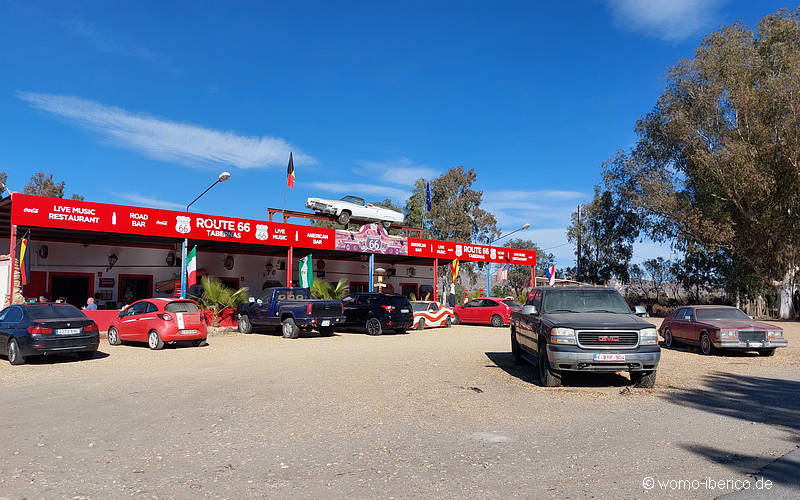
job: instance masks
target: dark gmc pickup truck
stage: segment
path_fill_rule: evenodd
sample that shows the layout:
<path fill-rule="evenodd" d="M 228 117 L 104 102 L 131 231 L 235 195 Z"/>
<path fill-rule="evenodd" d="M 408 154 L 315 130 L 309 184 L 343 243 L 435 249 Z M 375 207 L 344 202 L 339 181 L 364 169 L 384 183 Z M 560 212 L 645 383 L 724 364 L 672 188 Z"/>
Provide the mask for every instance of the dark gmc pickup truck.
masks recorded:
<path fill-rule="evenodd" d="M 302 330 L 309 331 L 316 328 L 323 336 L 332 335 L 334 327 L 345 321 L 342 302 L 338 300 L 317 300 L 311 299 L 309 288 L 289 287 L 265 288 L 257 298 L 251 297 L 249 303 L 239 307 L 237 314 L 239 332 L 244 333 L 250 333 L 255 329 L 263 328 L 280 329 L 284 338 L 297 338 Z"/>
<path fill-rule="evenodd" d="M 660 356 L 656 327 L 632 312 L 626 302 L 616 290 L 602 287 L 572 285 L 560 287 L 536 287 L 530 293 L 521 311 L 511 313 L 511 345 L 514 362 L 520 364 L 525 360 L 537 366 L 541 385 L 548 387 L 559 386 L 564 372 L 629 372 L 632 382 L 638 387 L 653 387 Z"/>

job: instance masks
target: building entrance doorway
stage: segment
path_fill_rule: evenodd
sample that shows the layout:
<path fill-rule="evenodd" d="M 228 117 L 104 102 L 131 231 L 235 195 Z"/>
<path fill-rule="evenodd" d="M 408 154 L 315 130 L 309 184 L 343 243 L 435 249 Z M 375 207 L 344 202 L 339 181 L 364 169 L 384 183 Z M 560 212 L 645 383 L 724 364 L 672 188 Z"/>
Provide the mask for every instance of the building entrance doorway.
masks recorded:
<path fill-rule="evenodd" d="M 135 301 L 147 298 L 152 298 L 153 294 L 153 279 L 152 275 L 119 275 L 119 288 L 118 301 L 123 305 L 130 304 Z"/>
<path fill-rule="evenodd" d="M 61 297 L 65 298 L 66 302 L 80 308 L 86 305 L 87 300 L 93 293 L 93 275 L 79 274 L 57 274 L 53 273 L 51 276 L 51 300 L 54 301 Z"/>

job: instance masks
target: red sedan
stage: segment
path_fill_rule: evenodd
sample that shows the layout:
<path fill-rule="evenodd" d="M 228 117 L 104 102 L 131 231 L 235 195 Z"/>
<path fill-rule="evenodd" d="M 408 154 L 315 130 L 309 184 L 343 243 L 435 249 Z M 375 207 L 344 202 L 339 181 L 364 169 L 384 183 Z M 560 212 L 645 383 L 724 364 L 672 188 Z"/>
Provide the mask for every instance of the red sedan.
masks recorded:
<path fill-rule="evenodd" d="M 755 321 L 737 308 L 728 306 L 687 306 L 675 310 L 664 319 L 659 330 L 664 339 L 665 346 L 670 347 L 682 344 L 699 346 L 702 353 L 707 355 L 718 349 L 749 350 L 757 351 L 760 355 L 772 356 L 777 347 L 786 347 L 788 343 L 781 327 Z"/>
<path fill-rule="evenodd" d="M 520 310 L 521 306 L 513 300 L 509 299 L 486 297 L 474 299 L 461 306 L 453 308 L 456 324 L 464 323 L 485 324 L 490 324 L 495 327 L 499 327 L 510 324 L 510 316 L 512 310 Z"/>
<path fill-rule="evenodd" d="M 155 350 L 162 349 L 166 343 L 173 343 L 179 341 L 190 341 L 196 346 L 202 345 L 207 337 L 205 318 L 194 301 L 185 299 L 174 299 L 155 298 L 136 301 L 128 308 L 120 311 L 119 316 L 113 320 L 108 330 L 108 340 L 110 345 L 121 345 L 124 341 L 141 342 L 147 342 L 149 347 Z"/>

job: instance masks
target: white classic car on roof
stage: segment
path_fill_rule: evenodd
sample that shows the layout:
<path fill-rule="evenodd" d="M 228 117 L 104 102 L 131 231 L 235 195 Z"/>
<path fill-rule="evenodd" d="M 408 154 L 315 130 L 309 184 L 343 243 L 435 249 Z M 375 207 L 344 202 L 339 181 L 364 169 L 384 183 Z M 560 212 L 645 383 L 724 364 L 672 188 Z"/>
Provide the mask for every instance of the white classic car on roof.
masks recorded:
<path fill-rule="evenodd" d="M 385 207 L 365 202 L 363 198 L 349 195 L 337 200 L 318 198 L 307 198 L 306 207 L 319 214 L 334 215 L 340 224 L 344 225 L 348 224 L 351 220 L 362 222 L 379 222 L 388 228 L 393 223 L 401 224 L 404 220 L 404 214 Z"/>

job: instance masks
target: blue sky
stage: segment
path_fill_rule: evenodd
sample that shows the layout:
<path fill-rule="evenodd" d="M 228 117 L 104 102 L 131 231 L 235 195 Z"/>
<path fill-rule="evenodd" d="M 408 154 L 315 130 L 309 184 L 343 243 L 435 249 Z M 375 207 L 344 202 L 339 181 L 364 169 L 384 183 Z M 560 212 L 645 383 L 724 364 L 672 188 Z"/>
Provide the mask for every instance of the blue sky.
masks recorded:
<path fill-rule="evenodd" d="M 749 24 L 787 4 L 765 1 L 694 0 L 521 2 L 132 2 L 109 9 L 106 2 L 47 2 L 0 0 L 0 169 L 9 173 L 9 189 L 20 191 L 33 172 L 45 171 L 67 181 L 67 189 L 94 201 L 174 208 L 184 206 L 223 170 L 232 171 L 231 180 L 216 187 L 195 205 L 198 211 L 257 219 L 282 203 L 288 151 L 294 151 L 298 184 L 288 195 L 287 208 L 302 210 L 306 196 L 338 197 L 352 193 L 376 200 L 390 197 L 402 204 L 415 178 L 434 176 L 457 164 L 476 169 L 486 205 L 507 232 L 528 221 L 533 228 L 523 234 L 557 255 L 559 266 L 572 264 L 574 248 L 564 244 L 569 215 L 579 202 L 589 200 L 603 160 L 634 142 L 634 121 L 652 107 L 662 88 L 667 66 L 692 54 L 704 33 L 741 18 Z M 645 242 L 635 248 L 635 261 L 661 254 L 666 250 Z"/>

